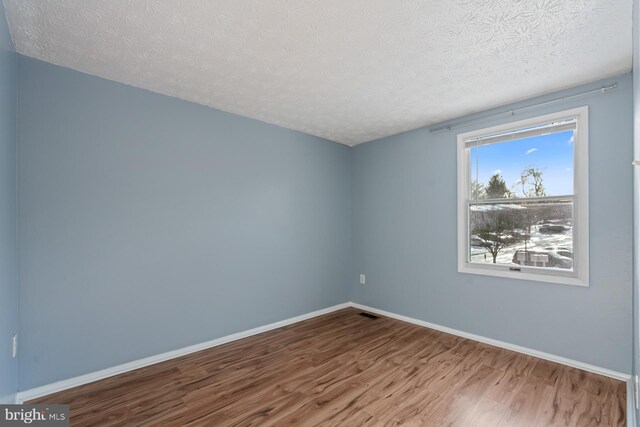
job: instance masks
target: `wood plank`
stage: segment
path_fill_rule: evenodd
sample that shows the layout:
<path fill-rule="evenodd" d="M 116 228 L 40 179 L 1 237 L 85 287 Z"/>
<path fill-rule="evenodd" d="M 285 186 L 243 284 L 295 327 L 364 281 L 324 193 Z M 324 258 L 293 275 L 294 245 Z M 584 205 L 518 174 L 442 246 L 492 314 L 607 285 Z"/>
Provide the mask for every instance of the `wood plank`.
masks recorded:
<path fill-rule="evenodd" d="M 349 308 L 217 347 L 195 353 L 34 400 L 28 403 L 66 403 L 70 405 L 71 424 L 75 426 L 114 425 L 156 426 L 209 425 L 278 425 L 377 426 L 381 425 L 540 426 L 624 426 L 626 421 L 626 385 L 622 382 L 576 369 L 381 316 L 376 319 L 359 316 L 359 310 Z"/>

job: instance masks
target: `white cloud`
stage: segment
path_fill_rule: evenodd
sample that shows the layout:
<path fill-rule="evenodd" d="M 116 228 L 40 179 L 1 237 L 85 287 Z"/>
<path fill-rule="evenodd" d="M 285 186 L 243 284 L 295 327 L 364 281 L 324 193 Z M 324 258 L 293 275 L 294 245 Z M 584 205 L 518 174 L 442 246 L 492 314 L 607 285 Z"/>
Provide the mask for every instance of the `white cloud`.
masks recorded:
<path fill-rule="evenodd" d="M 573 144 L 574 142 L 574 135 L 572 135 L 568 141 L 569 144 Z"/>
<path fill-rule="evenodd" d="M 502 170 L 501 169 L 497 169 L 493 171 L 493 175 L 500 174 L 502 174 Z"/>
<path fill-rule="evenodd" d="M 538 151 L 538 149 L 536 148 L 532 148 L 526 151 L 526 155 L 528 155 L 534 152 Z"/>

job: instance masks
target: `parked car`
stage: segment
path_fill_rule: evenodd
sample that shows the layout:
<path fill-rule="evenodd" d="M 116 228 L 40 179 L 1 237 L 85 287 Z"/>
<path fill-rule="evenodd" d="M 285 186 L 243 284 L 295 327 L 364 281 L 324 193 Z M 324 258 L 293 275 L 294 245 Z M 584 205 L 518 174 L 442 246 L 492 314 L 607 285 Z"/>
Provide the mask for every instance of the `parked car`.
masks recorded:
<path fill-rule="evenodd" d="M 573 262 L 572 258 L 560 255 L 560 254 L 554 251 L 540 250 L 518 250 L 513 254 L 512 262 L 515 264 L 527 266 L 534 266 L 543 267 L 541 266 L 569 269 L 573 267 Z"/>
<path fill-rule="evenodd" d="M 566 225 L 556 224 L 551 224 L 547 223 L 539 226 L 537 230 L 541 233 L 548 234 L 555 234 L 562 233 L 571 229 L 567 226 Z"/>
<path fill-rule="evenodd" d="M 567 257 L 573 259 L 573 253 L 571 248 L 563 247 L 544 247 L 545 251 L 549 251 L 554 252 L 562 256 Z"/>
<path fill-rule="evenodd" d="M 521 229 L 515 229 L 511 231 L 514 238 L 515 237 L 525 240 L 529 240 L 531 237 L 531 236 L 527 230 Z"/>

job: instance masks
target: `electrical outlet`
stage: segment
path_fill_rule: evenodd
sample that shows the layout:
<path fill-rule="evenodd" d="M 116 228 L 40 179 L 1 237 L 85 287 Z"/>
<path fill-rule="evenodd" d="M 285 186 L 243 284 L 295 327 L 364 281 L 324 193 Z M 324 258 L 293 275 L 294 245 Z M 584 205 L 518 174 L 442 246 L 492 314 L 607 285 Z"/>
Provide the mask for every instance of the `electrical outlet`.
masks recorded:
<path fill-rule="evenodd" d="M 360 274 L 360 284 L 363 285 L 366 283 L 366 278 L 365 274 Z"/>
<path fill-rule="evenodd" d="M 12 338 L 12 358 L 14 358 L 17 356 L 17 352 L 18 348 L 17 347 L 18 344 L 17 337 L 18 339 L 17 334 L 14 334 Z"/>

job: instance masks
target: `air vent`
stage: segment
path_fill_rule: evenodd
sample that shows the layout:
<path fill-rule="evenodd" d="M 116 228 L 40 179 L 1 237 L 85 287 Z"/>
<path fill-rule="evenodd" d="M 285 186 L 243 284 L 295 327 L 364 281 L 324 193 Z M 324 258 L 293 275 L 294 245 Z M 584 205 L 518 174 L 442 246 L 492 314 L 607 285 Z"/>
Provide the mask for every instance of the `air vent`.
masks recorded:
<path fill-rule="evenodd" d="M 380 317 L 369 313 L 363 312 L 362 312 L 358 315 L 372 319 L 377 319 Z"/>

